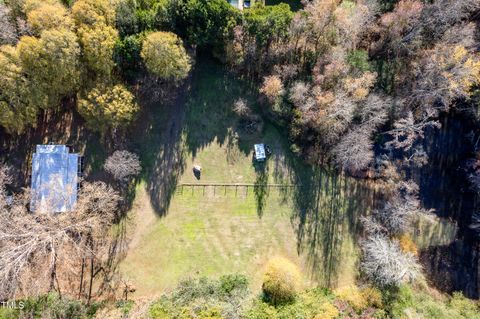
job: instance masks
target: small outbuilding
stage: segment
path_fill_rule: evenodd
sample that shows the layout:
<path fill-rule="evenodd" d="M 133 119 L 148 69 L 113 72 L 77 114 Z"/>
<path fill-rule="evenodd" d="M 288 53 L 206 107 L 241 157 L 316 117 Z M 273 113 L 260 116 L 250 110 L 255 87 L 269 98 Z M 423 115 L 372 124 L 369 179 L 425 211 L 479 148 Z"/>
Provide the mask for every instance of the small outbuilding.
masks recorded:
<path fill-rule="evenodd" d="M 63 212 L 72 211 L 77 201 L 78 185 L 81 172 L 81 155 L 69 152 L 69 148 L 65 145 L 36 145 L 36 151 L 33 155 L 32 162 L 31 196 L 30 209 L 33 212 L 40 211 Z"/>
<path fill-rule="evenodd" d="M 254 157 L 256 161 L 262 162 L 266 160 L 266 157 L 265 144 L 255 144 L 254 147 Z"/>

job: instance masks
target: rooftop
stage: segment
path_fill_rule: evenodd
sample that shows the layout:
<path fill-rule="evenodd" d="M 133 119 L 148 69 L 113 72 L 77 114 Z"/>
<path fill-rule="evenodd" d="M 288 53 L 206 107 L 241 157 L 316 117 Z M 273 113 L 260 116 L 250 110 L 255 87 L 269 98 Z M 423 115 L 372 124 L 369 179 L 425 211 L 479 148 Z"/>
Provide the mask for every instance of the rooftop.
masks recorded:
<path fill-rule="evenodd" d="M 30 207 L 31 212 L 42 211 L 63 212 L 72 211 L 77 200 L 77 192 L 79 165 L 79 154 L 69 153 L 69 148 L 64 145 L 36 145 L 36 151 L 33 155 L 32 162 L 31 200 Z"/>

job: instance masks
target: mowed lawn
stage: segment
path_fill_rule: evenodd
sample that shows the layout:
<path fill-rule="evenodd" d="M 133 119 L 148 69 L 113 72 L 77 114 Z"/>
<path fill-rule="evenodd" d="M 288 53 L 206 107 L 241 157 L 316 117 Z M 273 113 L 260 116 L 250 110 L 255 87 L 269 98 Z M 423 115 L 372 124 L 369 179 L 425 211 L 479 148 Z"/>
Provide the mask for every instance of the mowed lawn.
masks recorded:
<path fill-rule="evenodd" d="M 255 168 L 252 162 L 252 154 L 240 151 L 237 144 L 212 142 L 186 161 L 186 168 L 180 180 L 166 215 L 158 218 L 149 202 L 149 197 L 143 184 L 139 186 L 131 216 L 136 226 L 130 228 L 131 241 L 127 256 L 121 265 L 121 273 L 135 285 L 137 297 L 157 294 L 176 285 L 178 281 L 189 276 L 218 276 L 231 273 L 241 273 L 247 275 L 254 290 L 260 289 L 264 266 L 268 259 L 278 255 L 286 257 L 298 265 L 305 274 L 305 286 L 313 285 L 318 274 L 326 271 L 320 266 L 311 265 L 310 250 L 299 247 L 297 221 L 293 218 L 295 209 L 290 188 L 262 187 L 266 183 L 281 183 L 291 187 L 290 173 L 280 144 L 274 140 L 275 129 L 268 129 L 264 138 L 273 148 L 274 154 L 264 169 Z M 344 236 L 341 246 L 335 253 L 337 258 L 343 256 L 341 267 L 337 271 L 340 284 L 352 283 L 355 277 L 356 250 L 350 236 Z M 182 183 L 215 183 L 257 183 L 257 187 L 201 187 L 181 186 Z M 196 179 L 192 171 L 193 164 L 202 165 L 202 175 L 200 180 Z M 342 223 L 341 230 L 348 226 Z"/>

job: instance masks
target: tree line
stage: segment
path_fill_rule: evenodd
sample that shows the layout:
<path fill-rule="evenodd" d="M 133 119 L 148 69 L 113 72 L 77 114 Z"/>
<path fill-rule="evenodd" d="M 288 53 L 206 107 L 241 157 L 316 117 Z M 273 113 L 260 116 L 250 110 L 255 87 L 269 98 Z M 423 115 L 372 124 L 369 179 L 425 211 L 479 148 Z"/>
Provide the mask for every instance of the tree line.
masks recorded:
<path fill-rule="evenodd" d="M 56 0 L 17 0 L 0 4 L 1 29 L 0 34 L 0 66 L 1 70 L 0 101 L 0 123 L 9 134 L 21 134 L 27 127 L 36 125 L 40 113 L 50 110 L 61 112 L 70 100 L 75 102 L 78 111 L 85 119 L 90 128 L 103 133 L 127 126 L 134 118 L 139 109 L 134 94 L 122 80 L 121 71 L 115 59 L 116 53 L 121 52 L 120 36 L 117 27 L 117 5 L 110 1 L 79 0 L 69 7 Z M 179 81 L 187 76 L 191 63 L 180 38 L 170 32 L 157 32 L 151 31 L 142 33 L 142 42 L 144 49 L 139 52 L 141 61 L 152 74 L 166 81 Z"/>

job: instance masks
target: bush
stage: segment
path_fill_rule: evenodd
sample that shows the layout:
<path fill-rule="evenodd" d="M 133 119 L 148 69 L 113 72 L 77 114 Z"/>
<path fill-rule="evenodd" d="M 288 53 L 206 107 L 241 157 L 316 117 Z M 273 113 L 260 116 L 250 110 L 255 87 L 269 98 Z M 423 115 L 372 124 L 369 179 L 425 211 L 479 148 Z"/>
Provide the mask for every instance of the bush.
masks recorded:
<path fill-rule="evenodd" d="M 286 259 L 281 257 L 278 257 L 270 260 L 267 264 L 262 287 L 265 299 L 275 305 L 291 302 L 297 293 L 300 285 L 301 275 L 296 265 Z"/>
<path fill-rule="evenodd" d="M 153 303 L 149 310 L 150 317 L 154 319 L 181 318 L 218 319 L 223 318 L 227 319 L 234 318 L 239 318 L 243 311 L 244 300 L 248 294 L 248 283 L 246 277 L 242 275 L 226 275 L 217 280 L 205 278 L 189 279 L 181 282 L 171 293 L 163 295 L 162 297 Z"/>
<path fill-rule="evenodd" d="M 418 256 L 418 249 L 415 243 L 412 239 L 408 234 L 403 234 L 399 239 L 399 244 L 402 251 L 406 253 L 410 253 L 414 255 L 414 256 Z"/>
<path fill-rule="evenodd" d="M 362 311 L 368 307 L 368 302 L 362 292 L 358 287 L 354 286 L 346 286 L 335 291 L 335 295 L 341 300 L 347 302 L 351 306 L 357 311 Z"/>
<path fill-rule="evenodd" d="M 246 291 L 248 288 L 248 281 L 246 277 L 243 275 L 234 274 L 230 275 L 225 275 L 219 278 L 221 292 L 222 292 L 227 295 L 231 295 L 235 290 L 242 291 Z"/>
<path fill-rule="evenodd" d="M 23 309 L 10 311 L 4 316 L 4 312 L 0 311 L 0 318 L 61 318 L 72 319 L 93 317 L 96 312 L 101 305 L 96 303 L 90 305 L 86 305 L 77 300 L 66 299 L 65 297 L 61 298 L 57 293 L 51 293 L 49 294 L 37 297 L 32 297 L 25 300 L 21 301 L 24 305 Z"/>
<path fill-rule="evenodd" d="M 479 307 L 478 303 L 465 297 L 461 292 L 454 292 L 452 297 L 449 302 L 449 306 L 457 311 L 466 318 L 480 318 Z"/>
<path fill-rule="evenodd" d="M 442 299 L 438 300 L 426 293 L 420 290 L 414 290 L 406 284 L 396 288 L 391 288 L 384 291 L 384 296 L 385 310 L 390 318 L 402 318 L 407 316 L 407 313 L 410 317 L 427 318 L 458 319 L 462 318 L 475 319 L 480 319 L 480 312 L 476 302 L 469 300 L 460 293 L 454 293 L 452 297 L 447 304 Z"/>
<path fill-rule="evenodd" d="M 338 317 L 339 315 L 339 311 L 335 306 L 330 303 L 324 303 L 322 306 L 322 312 L 318 314 L 313 318 L 316 319 L 333 319 Z"/>
<path fill-rule="evenodd" d="M 338 317 L 340 311 L 332 304 L 334 297 L 327 289 L 316 288 L 299 293 L 297 297 L 293 302 L 287 304 L 275 306 L 261 300 L 256 300 L 251 307 L 246 313 L 246 318 L 251 319 L 288 319 L 292 318 L 301 319 L 332 319 Z"/>

